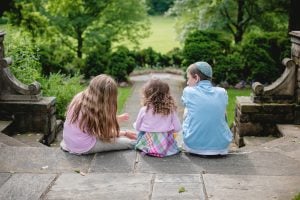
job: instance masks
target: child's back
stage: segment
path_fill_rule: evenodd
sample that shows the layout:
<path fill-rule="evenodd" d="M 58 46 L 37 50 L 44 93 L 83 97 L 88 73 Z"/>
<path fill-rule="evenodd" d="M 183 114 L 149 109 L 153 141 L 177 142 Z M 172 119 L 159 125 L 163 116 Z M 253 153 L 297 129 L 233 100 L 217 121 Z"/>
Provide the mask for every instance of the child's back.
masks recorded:
<path fill-rule="evenodd" d="M 144 88 L 143 95 L 144 96 L 143 103 L 144 106 L 140 109 L 137 119 L 134 125 L 139 134 L 135 148 L 141 150 L 144 154 L 153 155 L 151 156 L 161 157 L 173 155 L 178 153 L 179 149 L 176 141 L 174 137 L 174 133 L 180 131 L 181 127 L 180 121 L 177 115 L 176 108 L 174 101 L 170 94 L 169 90 L 169 86 L 165 83 L 159 80 L 151 80 L 147 82 Z"/>

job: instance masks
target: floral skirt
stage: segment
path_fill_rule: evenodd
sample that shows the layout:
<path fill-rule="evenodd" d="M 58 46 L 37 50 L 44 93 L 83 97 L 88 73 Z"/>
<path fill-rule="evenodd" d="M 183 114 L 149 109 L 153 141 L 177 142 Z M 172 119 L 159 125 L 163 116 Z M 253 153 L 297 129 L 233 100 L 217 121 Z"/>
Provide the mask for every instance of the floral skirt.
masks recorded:
<path fill-rule="evenodd" d="M 138 136 L 137 142 L 135 146 L 135 149 L 141 150 L 143 153 L 149 155 L 157 157 L 163 157 L 173 155 L 179 153 L 179 149 L 173 133 L 159 132 L 140 132 Z"/>

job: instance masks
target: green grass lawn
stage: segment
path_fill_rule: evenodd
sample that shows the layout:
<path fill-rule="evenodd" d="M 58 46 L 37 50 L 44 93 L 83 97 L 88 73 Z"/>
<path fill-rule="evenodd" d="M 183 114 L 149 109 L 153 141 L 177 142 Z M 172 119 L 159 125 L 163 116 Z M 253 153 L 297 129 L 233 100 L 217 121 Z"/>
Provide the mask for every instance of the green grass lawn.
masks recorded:
<path fill-rule="evenodd" d="M 232 124 L 234 120 L 235 104 L 236 100 L 236 96 L 249 96 L 251 92 L 251 89 L 244 89 L 240 90 L 236 89 L 229 89 L 227 90 L 228 94 L 228 103 L 227 110 L 228 124 L 230 125 Z"/>
<path fill-rule="evenodd" d="M 119 87 L 118 90 L 118 112 L 120 115 L 122 111 L 124 106 L 127 99 L 130 95 L 132 91 L 132 88 L 130 87 Z"/>
<path fill-rule="evenodd" d="M 140 40 L 140 49 L 145 49 L 149 47 L 151 47 L 156 51 L 162 53 L 166 53 L 176 47 L 180 47 L 180 44 L 178 40 L 176 40 L 177 35 L 174 28 L 175 23 L 175 19 L 174 17 L 154 16 L 149 16 L 151 24 L 150 29 L 150 36 L 147 38 Z M 114 45 L 124 45 L 128 47 L 129 48 L 133 47 L 126 42 L 122 42 Z"/>
<path fill-rule="evenodd" d="M 146 48 L 151 46 L 153 49 L 157 51 L 162 53 L 166 53 L 176 47 L 179 47 L 180 45 L 178 40 L 176 40 L 177 35 L 174 28 L 175 23 L 175 19 L 174 17 L 154 16 L 150 17 L 151 25 L 151 30 L 150 37 L 146 38 L 141 41 L 141 48 Z"/>

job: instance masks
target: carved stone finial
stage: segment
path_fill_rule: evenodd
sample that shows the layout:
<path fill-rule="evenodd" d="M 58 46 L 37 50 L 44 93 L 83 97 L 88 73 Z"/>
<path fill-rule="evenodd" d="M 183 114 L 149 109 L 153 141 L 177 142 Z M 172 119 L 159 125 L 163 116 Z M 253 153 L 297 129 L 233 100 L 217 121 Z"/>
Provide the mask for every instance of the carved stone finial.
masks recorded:
<path fill-rule="evenodd" d="M 264 87 L 261 83 L 257 82 L 256 82 L 252 84 L 252 89 L 255 95 L 263 95 L 264 91 Z"/>
<path fill-rule="evenodd" d="M 291 59 L 289 58 L 285 58 L 282 62 L 285 67 L 286 67 L 284 73 L 274 82 L 270 85 L 266 86 L 264 86 L 260 83 L 256 82 L 252 85 L 253 95 L 252 93 L 252 98 L 255 103 L 274 103 L 287 102 L 291 103 L 295 101 L 295 96 L 296 78 L 295 69 L 296 71 L 296 66 L 295 62 Z"/>
<path fill-rule="evenodd" d="M 11 58 L 5 58 L 4 55 L 4 44 L 3 44 L 5 32 L 0 32 L 0 101 L 39 101 L 41 98 L 41 87 L 39 83 L 35 82 L 29 85 L 24 84 L 22 83 L 17 79 L 15 77 L 11 72 L 9 68 L 9 65 L 13 63 Z"/>

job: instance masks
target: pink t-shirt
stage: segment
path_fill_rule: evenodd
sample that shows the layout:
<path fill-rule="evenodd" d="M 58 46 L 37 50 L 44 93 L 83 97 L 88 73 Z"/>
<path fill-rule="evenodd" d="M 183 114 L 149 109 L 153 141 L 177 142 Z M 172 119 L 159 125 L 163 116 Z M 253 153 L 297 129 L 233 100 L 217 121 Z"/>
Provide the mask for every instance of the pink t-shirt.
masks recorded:
<path fill-rule="evenodd" d="M 138 131 L 153 132 L 168 132 L 170 131 L 177 132 L 181 130 L 181 125 L 180 121 L 176 112 L 174 112 L 166 116 L 165 115 L 157 114 L 153 115 L 153 110 L 151 107 L 146 113 L 146 106 L 145 106 L 140 109 L 140 110 L 135 123 L 134 122 L 135 129 Z"/>
<path fill-rule="evenodd" d="M 63 139 L 66 146 L 66 150 L 67 150 L 71 153 L 75 153 L 79 154 L 87 152 L 96 144 L 96 137 L 88 134 L 80 130 L 77 124 L 71 124 L 68 119 L 69 119 L 69 117 L 70 111 L 69 113 L 64 124 L 63 133 Z"/>

